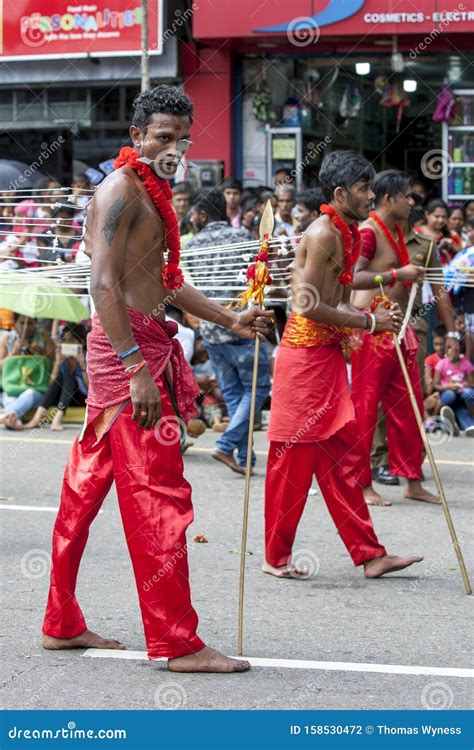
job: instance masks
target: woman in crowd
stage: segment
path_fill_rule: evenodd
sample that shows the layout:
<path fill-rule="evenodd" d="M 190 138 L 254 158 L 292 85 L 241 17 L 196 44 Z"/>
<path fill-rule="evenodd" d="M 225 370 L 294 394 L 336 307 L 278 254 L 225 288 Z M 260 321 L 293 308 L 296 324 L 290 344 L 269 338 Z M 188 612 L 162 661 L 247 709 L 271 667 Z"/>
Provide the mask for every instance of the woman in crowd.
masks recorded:
<path fill-rule="evenodd" d="M 464 246 L 463 237 L 463 233 L 465 221 L 465 216 L 464 209 L 459 206 L 449 208 L 447 227 L 452 236 L 459 238 L 459 242 L 461 246 Z"/>
<path fill-rule="evenodd" d="M 84 406 L 87 395 L 88 382 L 86 370 L 85 351 L 86 330 L 81 324 L 66 324 L 60 337 L 60 341 L 56 348 L 56 354 L 50 378 L 50 385 L 35 413 L 34 417 L 26 424 L 21 424 L 16 428 L 25 430 L 35 428 L 40 424 L 51 407 L 56 408 L 51 424 L 51 430 L 58 431 L 63 430 L 63 421 L 67 408 L 71 405 Z M 77 351 L 72 352 L 75 346 Z"/>
<path fill-rule="evenodd" d="M 446 203 L 440 199 L 433 199 L 427 205 L 425 210 L 426 224 L 414 227 L 414 231 L 418 233 L 435 239 L 437 244 L 437 248 L 440 254 L 442 264 L 448 264 L 462 247 L 461 237 L 455 232 L 451 232 L 447 227 L 448 217 L 448 207 Z"/>
<path fill-rule="evenodd" d="M 446 349 L 446 356 L 436 364 L 434 376 L 434 388 L 440 393 L 441 409 L 441 416 L 451 424 L 455 435 L 459 434 L 459 427 L 465 431 L 465 435 L 474 438 L 474 367 L 467 358 L 460 354 L 460 346 L 458 341 L 450 339 Z"/>
<path fill-rule="evenodd" d="M 37 327 L 36 319 L 14 313 L 14 328 L 0 336 L 0 369 L 4 370 L 6 362 L 14 357 L 34 357 L 46 357 L 45 366 L 49 372 L 50 359 L 54 346 L 48 334 Z M 43 392 L 32 387 L 28 387 L 28 381 L 32 378 L 28 366 L 25 365 L 26 372 L 22 374 L 16 390 L 22 389 L 17 395 L 8 395 L 5 389 L 5 372 L 2 378 L 4 388 L 3 399 L 4 410 L 0 415 L 0 423 L 12 429 L 21 429 L 23 416 L 32 409 L 38 406 L 43 397 Z"/>

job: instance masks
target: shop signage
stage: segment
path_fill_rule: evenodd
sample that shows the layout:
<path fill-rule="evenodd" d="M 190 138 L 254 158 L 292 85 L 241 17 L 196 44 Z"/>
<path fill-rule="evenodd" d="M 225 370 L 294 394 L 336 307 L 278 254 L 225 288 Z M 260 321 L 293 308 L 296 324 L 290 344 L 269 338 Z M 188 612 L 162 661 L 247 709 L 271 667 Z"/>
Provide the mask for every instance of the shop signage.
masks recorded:
<path fill-rule="evenodd" d="M 273 0 L 256 4 L 254 0 L 218 0 L 201 0 L 193 18 L 194 34 L 197 39 L 228 37 L 257 37 L 265 34 L 286 35 L 291 43 L 293 36 L 303 40 L 306 28 L 309 38 L 316 43 L 320 36 L 341 35 L 351 36 L 389 34 L 426 34 L 432 32 L 445 33 L 474 32 L 474 9 L 471 0 L 417 0 L 416 4 L 409 0 L 388 0 L 382 5 L 379 0 L 295 0 L 290 3 Z"/>
<path fill-rule="evenodd" d="M 88 55 L 101 56 L 140 53 L 142 12 L 140 0 L 99 0 L 85 4 L 68 3 L 63 0 L 5 0 L 0 6 L 1 35 L 0 40 L 0 59 L 13 59 L 37 57 L 83 57 Z M 149 0 L 149 48 L 152 53 L 162 53 L 162 0 Z"/>

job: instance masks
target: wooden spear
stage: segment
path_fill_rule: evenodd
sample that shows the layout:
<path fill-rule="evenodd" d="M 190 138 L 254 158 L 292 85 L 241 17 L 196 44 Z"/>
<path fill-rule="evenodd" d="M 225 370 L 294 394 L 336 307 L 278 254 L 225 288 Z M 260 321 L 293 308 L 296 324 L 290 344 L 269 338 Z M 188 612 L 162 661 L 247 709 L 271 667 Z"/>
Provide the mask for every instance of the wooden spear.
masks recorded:
<path fill-rule="evenodd" d="M 252 471 L 251 458 L 252 452 L 258 371 L 260 340 L 256 336 L 255 345 L 251 397 L 248 436 L 244 499 L 240 568 L 238 622 L 237 655 L 241 656 L 243 652 L 244 589 L 245 581 L 245 567 L 247 551 L 250 481 Z M 249 268 L 247 272 L 249 287 L 240 297 L 236 304 L 241 307 L 251 302 L 264 309 L 264 301 L 265 287 L 272 283 L 268 268 L 268 261 L 269 241 L 272 235 L 274 224 L 274 216 L 270 200 L 268 200 L 261 218 L 259 230 L 260 242 L 260 247 L 254 263 Z"/>
<path fill-rule="evenodd" d="M 472 594 L 472 590 L 466 568 L 464 560 L 450 512 L 447 500 L 442 482 L 432 449 L 428 439 L 411 380 L 403 355 L 399 341 L 396 333 L 392 333 L 392 335 L 398 358 L 417 423 L 429 461 L 440 498 L 451 539 L 457 558 L 460 568 L 466 594 Z M 381 293 L 384 299 L 390 302 L 383 289 L 383 279 L 379 276 L 374 276 L 374 282 L 380 285 Z"/>

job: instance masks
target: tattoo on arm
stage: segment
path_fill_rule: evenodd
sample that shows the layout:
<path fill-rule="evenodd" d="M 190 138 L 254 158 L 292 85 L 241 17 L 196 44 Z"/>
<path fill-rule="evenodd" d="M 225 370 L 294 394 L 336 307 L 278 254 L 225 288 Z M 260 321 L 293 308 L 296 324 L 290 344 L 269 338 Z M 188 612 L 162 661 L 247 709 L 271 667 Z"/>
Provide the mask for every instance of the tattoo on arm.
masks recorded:
<path fill-rule="evenodd" d="M 126 200 L 122 197 L 118 197 L 108 209 L 105 218 L 104 224 L 101 231 L 104 233 L 110 247 L 117 231 L 126 205 Z"/>

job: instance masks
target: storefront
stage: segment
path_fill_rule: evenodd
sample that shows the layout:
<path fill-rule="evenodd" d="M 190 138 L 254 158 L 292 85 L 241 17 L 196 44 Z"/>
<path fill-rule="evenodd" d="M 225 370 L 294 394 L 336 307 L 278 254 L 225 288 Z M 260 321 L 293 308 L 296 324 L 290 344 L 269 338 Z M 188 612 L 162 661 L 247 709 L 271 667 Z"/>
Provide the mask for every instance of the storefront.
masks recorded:
<path fill-rule="evenodd" d="M 95 165 L 113 156 L 127 138 L 132 103 L 140 88 L 141 13 L 139 0 L 132 4 L 127 0 L 99 0 L 87 5 L 69 5 L 59 0 L 17 0 L 16 4 L 10 3 L 2 25 L 3 46 L 0 50 L 0 158 L 13 159 L 30 164 L 42 159 L 45 163 L 45 171 L 65 182 L 70 182 L 73 159 Z M 149 22 L 150 70 L 152 83 L 178 80 L 178 47 L 177 34 L 171 33 L 166 11 L 169 4 L 158 0 L 149 0 Z"/>
<path fill-rule="evenodd" d="M 419 0 L 416 10 L 410 0 L 392 0 L 382 5 L 376 0 L 330 0 L 319 13 L 310 0 L 256 4 L 251 0 L 210 2 L 203 0 L 193 14 L 193 34 L 197 44 L 185 49 L 185 85 L 196 104 L 193 158 L 225 158 L 227 172 L 242 177 L 248 185 L 270 183 L 277 167 L 284 166 L 294 170 L 298 184 L 314 185 L 316 169 L 327 150 L 350 147 L 364 152 L 378 168 L 396 167 L 440 182 L 435 191 L 462 196 L 469 192 L 474 172 L 474 96 L 472 80 L 474 12 L 455 0 Z M 458 110 L 453 131 L 431 119 L 445 78 L 458 91 Z M 426 165 L 426 153 L 445 148 L 437 168 L 435 156 Z M 456 189 L 451 173 L 457 170 Z"/>

